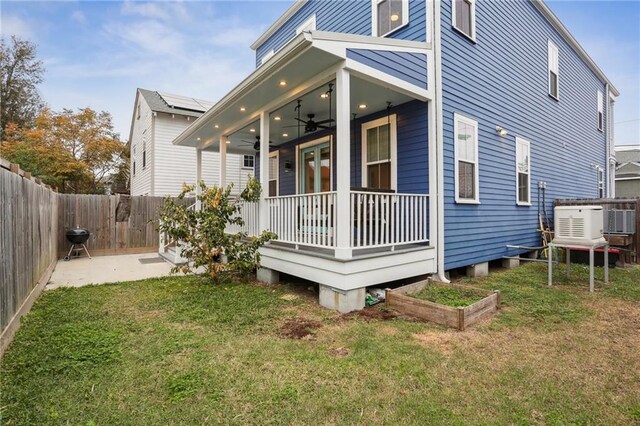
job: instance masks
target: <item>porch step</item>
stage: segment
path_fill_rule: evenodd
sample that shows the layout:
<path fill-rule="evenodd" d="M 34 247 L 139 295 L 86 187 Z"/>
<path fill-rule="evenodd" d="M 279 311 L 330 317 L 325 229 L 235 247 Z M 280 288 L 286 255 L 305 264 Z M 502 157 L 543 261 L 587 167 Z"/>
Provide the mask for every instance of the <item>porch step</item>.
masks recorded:
<path fill-rule="evenodd" d="M 178 261 L 175 246 L 171 246 L 167 248 L 166 252 L 160 252 L 159 255 L 168 262 L 174 265 L 180 265 L 186 263 L 184 259 L 180 259 L 180 261 Z"/>

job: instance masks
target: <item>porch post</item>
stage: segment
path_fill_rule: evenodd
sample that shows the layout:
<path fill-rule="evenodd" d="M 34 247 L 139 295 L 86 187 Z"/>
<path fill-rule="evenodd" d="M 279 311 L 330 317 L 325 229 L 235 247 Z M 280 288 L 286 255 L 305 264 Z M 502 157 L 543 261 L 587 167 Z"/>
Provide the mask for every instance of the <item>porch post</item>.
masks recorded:
<path fill-rule="evenodd" d="M 226 188 L 227 183 L 226 174 L 227 170 L 226 169 L 227 163 L 226 159 L 227 143 L 227 139 L 228 139 L 226 135 L 222 135 L 219 140 L 219 159 L 220 163 L 219 172 L 219 186 L 222 188 Z"/>
<path fill-rule="evenodd" d="M 352 250 L 350 246 L 351 220 L 350 189 L 350 72 L 341 67 L 336 74 L 336 131 L 334 144 L 336 155 L 336 190 L 337 214 L 335 219 L 335 225 L 337 242 L 335 253 L 336 258 L 347 259 L 352 258 Z"/>
<path fill-rule="evenodd" d="M 262 188 L 262 193 L 260 198 L 259 211 L 259 227 L 260 231 L 267 230 L 269 221 L 268 212 L 266 204 L 266 198 L 268 194 L 269 164 L 269 113 L 266 111 L 261 111 L 260 116 L 260 150 L 259 154 L 260 174 L 260 181 Z"/>
<path fill-rule="evenodd" d="M 196 148 L 196 185 L 195 189 L 196 197 L 196 210 L 201 210 L 201 202 L 198 198 L 201 194 L 200 182 L 202 179 L 202 151 L 200 148 Z"/>

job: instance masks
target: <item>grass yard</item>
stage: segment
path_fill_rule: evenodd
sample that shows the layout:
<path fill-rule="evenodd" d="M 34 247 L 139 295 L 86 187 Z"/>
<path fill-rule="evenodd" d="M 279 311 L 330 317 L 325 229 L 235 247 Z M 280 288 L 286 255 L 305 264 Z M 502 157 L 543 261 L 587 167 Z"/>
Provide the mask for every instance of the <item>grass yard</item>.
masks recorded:
<path fill-rule="evenodd" d="M 588 295 L 587 270 L 574 265 L 572 282 L 557 278 L 558 286 L 546 289 L 546 266 L 531 264 L 464 283 L 501 291 L 504 308 L 494 320 L 464 332 L 386 315 L 342 315 L 319 308 L 312 293 L 287 287 L 232 284 L 215 287 L 196 277 L 167 278 L 46 292 L 39 298 L 1 362 L 0 413 L 3 423 L 14 425 L 39 424 L 105 425 L 116 424 L 418 424 L 640 424 L 640 269 L 611 270 L 612 285 Z"/>
<path fill-rule="evenodd" d="M 461 307 L 468 306 L 487 297 L 487 293 L 478 291 L 473 289 L 448 287 L 433 285 L 429 285 L 418 292 L 406 295 L 418 299 L 432 302 L 452 307 Z"/>

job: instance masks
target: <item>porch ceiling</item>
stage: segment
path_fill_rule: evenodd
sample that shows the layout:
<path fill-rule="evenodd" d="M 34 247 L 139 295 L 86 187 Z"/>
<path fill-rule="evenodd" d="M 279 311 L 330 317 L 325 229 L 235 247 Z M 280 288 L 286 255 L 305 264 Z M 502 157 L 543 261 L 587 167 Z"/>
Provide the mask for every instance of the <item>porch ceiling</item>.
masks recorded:
<path fill-rule="evenodd" d="M 354 36 L 347 40 L 345 35 L 335 35 L 328 33 L 301 33 L 266 63 L 260 67 L 176 138 L 174 143 L 219 152 L 219 140 L 224 135 L 228 136 L 227 152 L 250 154 L 255 153 L 252 144 L 259 132 L 260 111 L 267 108 L 273 111 L 270 115 L 270 140 L 276 145 L 290 141 L 298 135 L 295 117 L 296 99 L 302 99 L 301 119 L 306 120 L 309 113 L 315 114 L 315 121 L 327 120 L 329 113 L 329 101 L 320 97 L 321 93 L 325 92 L 332 77 L 332 70 L 337 68 L 346 58 L 346 47 L 359 43 L 370 47 L 377 42 L 387 49 L 394 47 L 414 51 L 425 47 L 413 42 L 382 40 L 370 37 Z M 351 77 L 351 111 L 359 116 L 385 109 L 387 100 L 396 105 L 412 100 L 410 93 L 392 90 L 393 85 L 377 79 L 369 79 L 357 72 Z M 331 113 L 335 118 L 335 102 Z M 362 104 L 368 105 L 365 109 L 358 108 Z"/>

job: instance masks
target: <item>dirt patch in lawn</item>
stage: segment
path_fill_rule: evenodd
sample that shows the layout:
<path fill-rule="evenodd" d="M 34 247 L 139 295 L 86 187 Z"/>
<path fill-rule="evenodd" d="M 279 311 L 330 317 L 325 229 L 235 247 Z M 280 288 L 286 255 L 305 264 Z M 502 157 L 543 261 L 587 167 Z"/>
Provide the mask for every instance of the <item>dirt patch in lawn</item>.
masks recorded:
<path fill-rule="evenodd" d="M 351 350 L 347 348 L 343 347 L 339 347 L 337 348 L 333 348 L 328 350 L 328 354 L 336 358 L 343 358 L 348 356 L 351 354 Z"/>
<path fill-rule="evenodd" d="M 367 308 L 357 311 L 353 311 L 342 315 L 342 319 L 349 320 L 355 318 L 360 318 L 368 321 L 371 320 L 380 320 L 385 321 L 393 319 L 398 317 L 398 314 L 394 312 L 377 308 L 372 306 L 371 308 Z"/>
<path fill-rule="evenodd" d="M 296 339 L 313 340 L 316 338 L 315 331 L 322 326 L 321 322 L 304 318 L 297 317 L 285 320 L 279 330 L 279 336 L 285 338 Z"/>

